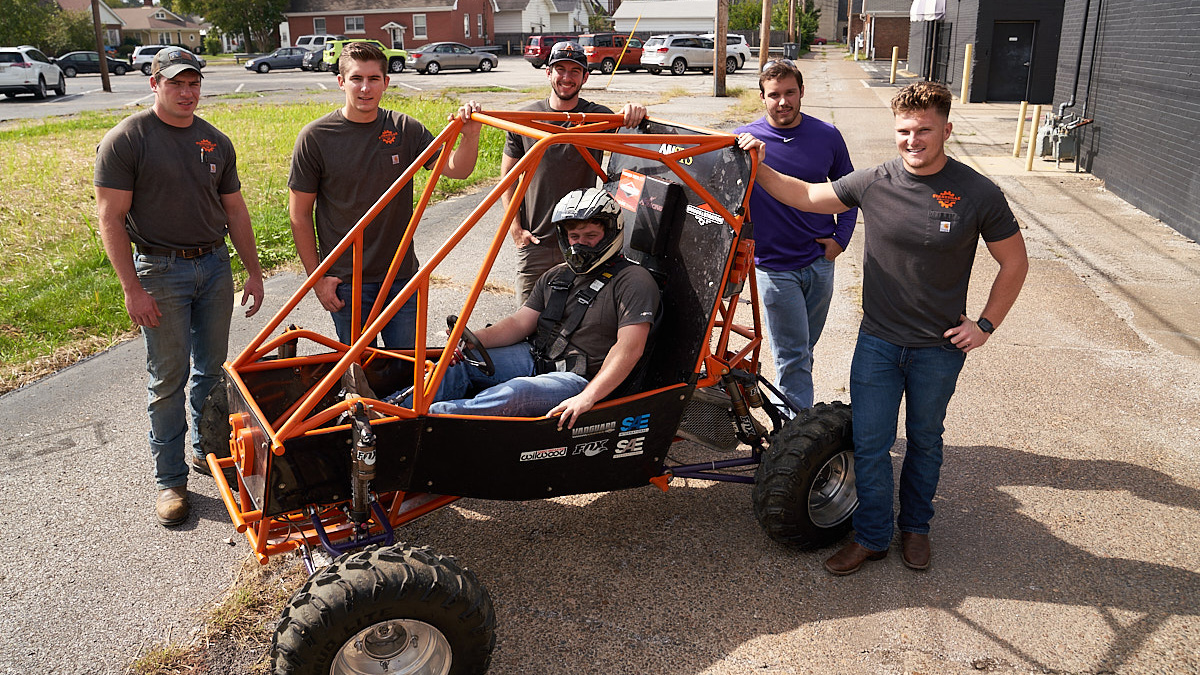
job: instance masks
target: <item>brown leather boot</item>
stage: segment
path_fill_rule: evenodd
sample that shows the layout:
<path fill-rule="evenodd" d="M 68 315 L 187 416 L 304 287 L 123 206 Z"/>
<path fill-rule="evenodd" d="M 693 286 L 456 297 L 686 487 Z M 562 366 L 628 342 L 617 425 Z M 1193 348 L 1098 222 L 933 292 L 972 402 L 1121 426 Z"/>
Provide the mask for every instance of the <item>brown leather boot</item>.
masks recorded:
<path fill-rule="evenodd" d="M 161 490 L 156 501 L 156 514 L 160 523 L 166 527 L 173 527 L 182 524 L 189 515 L 190 507 L 187 496 L 187 486 L 180 486 Z"/>
<path fill-rule="evenodd" d="M 929 538 L 929 534 L 920 534 L 908 532 L 901 532 L 902 558 L 905 565 L 913 570 L 924 570 L 929 567 L 931 555 Z"/>
<path fill-rule="evenodd" d="M 827 560 L 824 565 L 828 572 L 837 576 L 846 576 L 858 571 L 866 561 L 880 560 L 886 557 L 888 552 L 886 549 L 882 551 L 875 551 L 866 548 L 852 541 Z"/>

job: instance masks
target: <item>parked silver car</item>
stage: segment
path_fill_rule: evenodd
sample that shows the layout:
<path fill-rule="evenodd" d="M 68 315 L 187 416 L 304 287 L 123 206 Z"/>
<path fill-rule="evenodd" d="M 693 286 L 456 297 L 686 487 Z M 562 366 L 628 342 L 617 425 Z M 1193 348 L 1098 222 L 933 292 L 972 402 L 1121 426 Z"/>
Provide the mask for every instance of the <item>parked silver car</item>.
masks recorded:
<path fill-rule="evenodd" d="M 699 70 L 704 73 L 712 73 L 714 58 L 714 43 L 712 39 L 690 34 L 681 35 L 675 34 L 651 36 L 643 45 L 641 63 L 651 74 L 658 74 L 664 69 L 669 70 L 674 75 L 682 75 L 689 70 Z"/>
<path fill-rule="evenodd" d="M 750 60 L 751 56 L 751 50 L 746 41 L 745 37 L 739 34 L 732 33 L 727 34 L 726 67 L 726 73 L 732 74 L 745 65 L 746 61 Z M 715 34 L 709 33 L 700 36 L 715 41 Z"/>
<path fill-rule="evenodd" d="M 466 68 L 475 71 L 487 72 L 498 66 L 498 56 L 489 52 L 477 51 L 468 46 L 454 42 L 438 42 L 425 45 L 415 51 L 409 52 L 410 64 L 423 74 L 436 74 L 442 70 Z"/>

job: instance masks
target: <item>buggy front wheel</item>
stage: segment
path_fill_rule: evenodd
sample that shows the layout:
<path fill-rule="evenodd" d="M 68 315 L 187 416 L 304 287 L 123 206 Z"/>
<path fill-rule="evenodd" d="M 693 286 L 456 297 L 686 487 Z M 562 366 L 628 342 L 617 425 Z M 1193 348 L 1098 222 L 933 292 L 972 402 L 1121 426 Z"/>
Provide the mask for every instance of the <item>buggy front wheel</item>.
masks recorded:
<path fill-rule="evenodd" d="M 851 527 L 851 516 L 858 503 L 855 486 L 850 406 L 839 402 L 822 403 L 802 412 L 770 437 L 770 445 L 758 468 L 752 496 L 754 513 L 762 527 L 773 540 L 806 548 L 820 547 L 841 539 Z"/>
<path fill-rule="evenodd" d="M 360 675 L 382 673 L 411 675 L 438 674 L 462 675 L 486 672 L 495 643 L 495 618 L 490 597 L 471 572 L 463 569 L 452 559 L 425 549 L 399 545 L 390 547 L 372 547 L 342 556 L 309 579 L 285 609 L 272 642 L 272 672 L 278 675 Z"/>

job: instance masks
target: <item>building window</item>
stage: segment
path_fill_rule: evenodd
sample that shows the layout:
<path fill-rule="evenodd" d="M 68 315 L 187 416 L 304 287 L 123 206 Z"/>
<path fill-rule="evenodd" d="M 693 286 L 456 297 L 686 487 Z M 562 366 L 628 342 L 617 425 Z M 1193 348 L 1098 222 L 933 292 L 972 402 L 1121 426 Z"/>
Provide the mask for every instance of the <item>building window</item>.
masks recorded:
<path fill-rule="evenodd" d="M 326 19 L 323 17 L 313 18 L 313 28 L 314 34 L 326 34 Z"/>
<path fill-rule="evenodd" d="M 464 39 L 468 39 L 471 37 L 470 32 L 470 17 L 468 13 L 464 13 L 463 17 L 464 23 Z"/>
<path fill-rule="evenodd" d="M 170 33 L 158 33 L 158 44 L 165 45 L 170 44 Z"/>
<path fill-rule="evenodd" d="M 360 33 L 365 32 L 364 16 L 346 16 L 344 19 L 345 33 Z"/>
<path fill-rule="evenodd" d="M 427 33 L 426 18 L 426 14 L 413 14 L 413 39 L 427 39 L 428 37 Z"/>
<path fill-rule="evenodd" d="M 481 38 L 485 38 L 484 32 L 483 15 L 482 13 L 477 14 L 477 35 Z"/>

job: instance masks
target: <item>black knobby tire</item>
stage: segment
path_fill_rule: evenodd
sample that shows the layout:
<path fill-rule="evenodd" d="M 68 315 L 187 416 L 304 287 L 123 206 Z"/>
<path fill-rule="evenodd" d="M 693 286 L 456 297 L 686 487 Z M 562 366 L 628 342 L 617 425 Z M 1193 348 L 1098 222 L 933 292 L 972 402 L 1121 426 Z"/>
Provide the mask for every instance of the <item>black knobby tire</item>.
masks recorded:
<path fill-rule="evenodd" d="M 769 439 L 770 445 L 757 470 L 752 497 L 754 514 L 769 537 L 778 542 L 808 548 L 820 547 L 841 539 L 851 528 L 851 516 L 858 503 L 854 484 L 851 406 L 839 402 L 818 404 L 789 421 Z"/>
<path fill-rule="evenodd" d="M 363 663 L 377 669 L 379 660 L 389 660 L 391 669 L 385 672 L 409 674 L 439 672 L 436 661 L 423 664 L 405 662 L 432 655 L 450 656 L 450 675 L 482 674 L 488 669 L 495 644 L 495 615 L 489 594 L 470 571 L 462 568 L 451 557 L 439 555 L 427 548 L 398 545 L 389 547 L 372 547 L 345 555 L 311 577 L 284 610 L 271 644 L 272 672 L 276 675 L 344 675 L 379 670 L 358 669 L 348 661 L 334 662 L 341 657 L 363 658 Z M 375 653 L 366 659 L 364 652 L 374 649 Z"/>
<path fill-rule="evenodd" d="M 219 458 L 229 457 L 231 453 L 230 448 L 231 427 L 229 421 L 229 408 L 227 391 L 224 381 L 214 386 L 206 398 L 202 407 L 199 429 L 201 448 L 205 454 L 214 454 Z M 236 489 L 237 485 L 236 470 L 228 467 L 223 472 L 228 483 Z"/>

